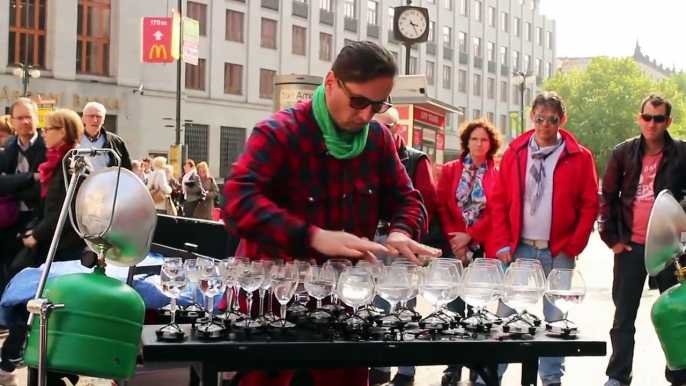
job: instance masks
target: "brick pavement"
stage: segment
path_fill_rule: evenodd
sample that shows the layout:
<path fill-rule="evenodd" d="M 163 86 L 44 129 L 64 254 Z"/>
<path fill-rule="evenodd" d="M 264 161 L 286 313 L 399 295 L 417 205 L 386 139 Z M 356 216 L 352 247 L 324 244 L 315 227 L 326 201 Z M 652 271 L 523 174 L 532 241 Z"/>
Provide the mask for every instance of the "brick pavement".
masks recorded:
<path fill-rule="evenodd" d="M 608 357 L 572 358 L 567 360 L 567 374 L 563 380 L 566 386 L 585 386 L 602 385 L 606 381 L 605 370 L 611 349 L 609 342 L 609 332 L 612 322 L 614 308 L 611 297 L 612 254 L 600 240 L 597 234 L 593 234 L 589 245 L 582 255 L 579 264 L 579 268 L 584 276 L 588 289 L 586 298 L 582 304 L 570 312 L 570 318 L 579 324 L 581 329 L 586 336 L 591 335 L 608 341 Z M 658 295 L 656 291 L 648 291 L 646 287 L 639 312 L 637 323 L 636 349 L 634 361 L 634 386 L 668 386 L 663 376 L 664 358 L 649 318 L 650 307 Z M 416 386 L 439 386 L 444 366 L 433 366 L 418 368 Z M 503 381 L 503 386 L 513 386 L 518 384 L 521 366 L 514 364 L 509 367 Z M 79 383 L 79 386 L 110 386 L 109 382 L 98 380 L 86 380 Z M 428 304 L 420 300 L 419 308 L 422 313 L 430 313 Z M 25 385 L 25 370 L 20 370 L 20 385 Z M 532 311 L 541 310 L 539 306 Z M 541 316 L 542 310 L 536 313 Z"/>

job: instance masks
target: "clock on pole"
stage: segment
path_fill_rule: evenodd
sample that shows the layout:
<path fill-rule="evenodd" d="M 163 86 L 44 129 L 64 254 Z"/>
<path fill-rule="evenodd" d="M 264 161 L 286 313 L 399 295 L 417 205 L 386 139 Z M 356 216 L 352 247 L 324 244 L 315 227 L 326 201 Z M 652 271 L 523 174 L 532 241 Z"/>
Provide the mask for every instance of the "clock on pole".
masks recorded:
<path fill-rule="evenodd" d="M 429 13 L 427 8 L 412 6 L 412 0 L 407 0 L 407 5 L 395 7 L 394 11 L 393 28 L 394 38 L 405 46 L 406 50 L 405 65 L 405 73 L 409 75 L 410 69 L 410 53 L 411 49 L 414 44 L 427 42 L 429 35 Z"/>

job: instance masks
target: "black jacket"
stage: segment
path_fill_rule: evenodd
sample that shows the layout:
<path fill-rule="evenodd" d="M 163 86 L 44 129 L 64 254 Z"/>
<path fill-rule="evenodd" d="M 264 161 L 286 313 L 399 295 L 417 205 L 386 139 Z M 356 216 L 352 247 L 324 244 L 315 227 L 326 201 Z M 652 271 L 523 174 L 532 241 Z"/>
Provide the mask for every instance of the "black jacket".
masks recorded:
<path fill-rule="evenodd" d="M 627 140 L 616 146 L 612 153 L 605 172 L 602 183 L 602 196 L 600 207 L 599 232 L 602 239 L 610 248 L 620 242 L 629 243 L 632 235 L 631 229 L 633 222 L 633 203 L 642 169 L 642 159 L 644 155 L 645 142 L 642 135 Z M 683 201 L 686 190 L 686 142 L 679 139 L 673 139 L 669 134 L 665 132 L 665 144 L 663 150 L 663 156 L 658 168 L 654 183 L 654 192 L 655 196 L 665 189 L 669 189 L 677 201 Z"/>
<path fill-rule="evenodd" d="M 6 196 L 11 195 L 22 201 L 31 209 L 36 208 L 41 203 L 40 192 L 40 183 L 34 179 L 34 173 L 38 173 L 38 166 L 46 160 L 46 148 L 40 130 L 38 136 L 32 146 L 24 152 L 19 146 L 16 134 L 8 140 L 3 147 L 4 150 L 0 154 L 0 196 Z M 16 173 L 19 152 L 23 152 L 29 164 L 29 172 L 23 173 Z"/>
<path fill-rule="evenodd" d="M 123 139 L 117 135 L 113 133 L 107 131 L 103 128 L 101 128 L 101 135 L 105 135 L 105 143 L 102 147 L 108 149 L 113 149 L 121 159 L 121 166 L 126 169 L 132 170 L 132 166 L 131 159 Z M 115 160 L 113 156 L 109 153 L 109 161 L 107 166 L 110 167 L 115 165 Z"/>

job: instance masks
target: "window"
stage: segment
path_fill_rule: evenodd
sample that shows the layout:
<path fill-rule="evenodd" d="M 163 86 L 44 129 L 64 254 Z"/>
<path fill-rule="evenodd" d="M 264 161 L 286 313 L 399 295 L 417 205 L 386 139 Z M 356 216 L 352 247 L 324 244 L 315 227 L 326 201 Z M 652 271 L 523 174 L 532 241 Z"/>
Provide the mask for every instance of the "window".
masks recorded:
<path fill-rule="evenodd" d="M 453 0 L 444 0 L 444 8 L 447 10 L 452 10 L 452 4 Z"/>
<path fill-rule="evenodd" d="M 487 45 L 487 57 L 488 61 L 493 62 L 497 61 L 496 60 L 495 45 L 496 44 L 492 42 L 488 42 Z"/>
<path fill-rule="evenodd" d="M 474 49 L 474 53 L 475 57 L 482 57 L 482 51 L 481 38 L 477 37 L 474 37 L 473 39 Z"/>
<path fill-rule="evenodd" d="M 459 32 L 459 52 L 468 53 L 467 45 L 466 44 L 467 34 L 463 32 Z"/>
<path fill-rule="evenodd" d="M 101 75 L 108 76 L 110 69 L 110 0 L 91 1 L 85 0 L 79 0 L 78 5 L 76 71 L 82 73 Z"/>
<path fill-rule="evenodd" d="M 532 99 L 532 92 L 531 88 L 526 88 L 525 93 L 525 100 L 524 98 L 525 104 L 527 104 L 531 103 Z"/>
<path fill-rule="evenodd" d="M 525 37 L 526 41 L 531 41 L 532 37 L 532 27 L 531 23 L 527 22 L 525 25 Z"/>
<path fill-rule="evenodd" d="M 543 44 L 543 32 L 542 28 L 538 27 L 536 29 L 536 44 L 540 46 L 544 45 Z"/>
<path fill-rule="evenodd" d="M 520 98 L 520 93 L 521 93 L 520 89 L 520 85 L 513 85 L 512 96 L 512 103 L 515 104 L 519 104 L 521 103 Z"/>
<path fill-rule="evenodd" d="M 468 7 L 467 0 L 460 0 L 460 14 L 463 16 L 467 16 L 468 14 Z M 449 0 L 445 0 L 447 1 Z"/>
<path fill-rule="evenodd" d="M 378 25 L 379 20 L 378 19 L 378 2 L 369 0 L 368 2 L 367 21 L 369 25 Z"/>
<path fill-rule="evenodd" d="M 395 63 L 398 64 L 399 64 L 399 56 L 397 52 L 393 51 L 391 51 L 392 56 L 393 55 Z"/>
<path fill-rule="evenodd" d="M 244 13 L 232 10 L 226 10 L 226 16 L 225 40 L 237 42 L 242 43 L 244 42 Z"/>
<path fill-rule="evenodd" d="M 267 99 L 272 99 L 274 90 L 274 76 L 276 75 L 276 71 L 267 69 L 260 69 L 260 77 L 259 92 L 260 98 Z"/>
<path fill-rule="evenodd" d="M 495 117 L 494 113 L 490 112 L 487 112 L 487 119 L 490 123 L 495 124 Z"/>
<path fill-rule="evenodd" d="M 306 54 L 306 50 L 307 32 L 306 28 L 294 25 L 292 29 L 292 52 L 293 54 L 305 56 Z"/>
<path fill-rule="evenodd" d="M 507 102 L 508 100 L 508 85 L 506 81 L 501 81 L 500 92 L 500 101 L 503 102 Z"/>
<path fill-rule="evenodd" d="M 500 58 L 501 56 L 500 63 L 503 65 L 508 65 L 508 48 L 504 46 L 501 46 L 500 51 Z"/>
<path fill-rule="evenodd" d="M 509 14 L 506 12 L 502 12 L 501 15 L 501 28 L 503 32 L 509 32 Z"/>
<path fill-rule="evenodd" d="M 482 20 L 482 14 L 483 10 L 482 9 L 482 5 L 481 1 L 477 0 L 475 0 L 474 3 L 474 16 L 475 20 L 481 22 Z"/>
<path fill-rule="evenodd" d="M 547 48 L 549 49 L 553 49 L 554 44 L 553 43 L 553 34 L 551 31 L 547 31 Z"/>
<path fill-rule="evenodd" d="M 478 109 L 473 109 L 473 115 L 472 119 L 477 119 L 481 117 L 481 111 Z"/>
<path fill-rule="evenodd" d="M 393 7 L 389 7 L 388 10 L 388 25 L 389 31 L 393 31 L 394 12 L 394 8 Z"/>
<path fill-rule="evenodd" d="M 450 66 L 445 66 L 444 64 L 443 69 L 443 88 L 448 89 L 452 88 L 451 87 L 451 71 L 452 71 Z"/>
<path fill-rule="evenodd" d="M 534 72 L 536 76 L 541 76 L 543 75 L 542 72 L 543 69 L 541 65 L 541 60 L 539 59 L 535 59 L 535 63 Z"/>
<path fill-rule="evenodd" d="M 205 83 L 205 79 L 206 59 L 198 59 L 198 65 L 193 65 L 186 63 L 185 70 L 185 85 L 186 89 L 197 90 L 204 91 L 206 88 Z"/>
<path fill-rule="evenodd" d="M 495 27 L 496 25 L 496 11 L 495 7 L 488 6 L 488 25 L 492 27 Z"/>
<path fill-rule="evenodd" d="M 190 123 L 186 123 L 184 131 L 184 144 L 187 149 L 187 159 L 193 159 L 196 163 L 196 164 L 204 161 L 208 163 L 209 133 L 209 125 Z"/>
<path fill-rule="evenodd" d="M 466 108 L 464 107 L 459 107 L 457 108 L 458 112 L 457 117 L 457 121 L 458 131 L 460 127 L 465 121 L 466 119 Z"/>
<path fill-rule="evenodd" d="M 320 9 L 324 10 L 328 12 L 332 12 L 333 8 L 334 8 L 333 3 L 334 0 L 320 0 Z"/>
<path fill-rule="evenodd" d="M 476 96 L 481 96 L 482 85 L 481 78 L 482 78 L 480 74 L 474 74 L 473 89 L 473 95 Z"/>
<path fill-rule="evenodd" d="M 547 78 L 551 78 L 552 76 L 552 63 L 548 62 L 546 62 L 545 65 L 545 72 L 544 76 Z"/>
<path fill-rule="evenodd" d="M 459 70 L 458 73 L 458 91 L 464 93 L 466 93 L 467 85 L 467 72 L 464 70 Z"/>
<path fill-rule="evenodd" d="M 224 76 L 224 94 L 243 95 L 242 91 L 243 81 L 242 77 L 243 73 L 243 66 L 238 64 L 229 63 L 225 63 Z"/>
<path fill-rule="evenodd" d="M 233 164 L 243 152 L 246 144 L 246 128 L 232 127 L 220 126 L 220 175 L 223 177 L 228 178 Z"/>
<path fill-rule="evenodd" d="M 452 31 L 450 27 L 444 26 L 443 29 L 443 45 L 446 47 L 451 47 L 452 49 Z"/>
<path fill-rule="evenodd" d="M 9 0 L 9 33 L 8 56 L 8 64 L 21 63 L 34 65 L 42 68 L 46 68 L 46 24 L 47 0 Z"/>
<path fill-rule="evenodd" d="M 207 36 L 207 5 L 190 1 L 187 1 L 187 10 L 185 16 L 198 21 L 199 23 L 199 36 Z"/>
<path fill-rule="evenodd" d="M 501 135 L 506 136 L 507 134 L 507 115 L 502 114 L 500 115 L 499 124 L 499 130 L 501 134 Z"/>
<path fill-rule="evenodd" d="M 333 42 L 331 34 L 324 33 L 320 33 L 319 57 L 320 60 L 327 61 L 332 61 L 333 49 Z"/>
<path fill-rule="evenodd" d="M 520 63 L 519 52 L 517 51 L 513 51 L 512 53 L 513 69 L 515 70 L 519 70 L 520 68 Z"/>
<path fill-rule="evenodd" d="M 525 71 L 531 71 L 531 67 L 532 65 L 531 60 L 531 56 L 530 55 L 526 55 L 525 54 L 524 59 L 523 67 Z"/>
<path fill-rule="evenodd" d="M 345 0 L 344 11 L 345 17 L 351 19 L 355 19 L 355 0 Z"/>
<path fill-rule="evenodd" d="M 410 57 L 410 61 L 409 74 L 418 74 L 418 69 L 419 65 L 418 62 L 418 58 L 414 57 Z"/>
<path fill-rule="evenodd" d="M 491 99 L 495 99 L 495 78 L 491 77 L 487 78 L 487 98 Z"/>
<path fill-rule="evenodd" d="M 513 26 L 514 30 L 514 34 L 516 37 L 520 37 L 521 35 L 521 22 L 520 18 L 516 17 L 515 16 Z"/>
<path fill-rule="evenodd" d="M 432 61 L 427 61 L 426 64 L 426 74 L 427 82 L 430 86 L 435 84 L 435 63 Z"/>
<path fill-rule="evenodd" d="M 428 42 L 435 43 L 435 23 L 434 21 L 430 21 L 429 23 Z"/>
<path fill-rule="evenodd" d="M 266 18 L 261 18 L 261 47 L 266 48 L 273 49 L 277 49 L 277 38 L 276 40 L 277 32 L 277 22 L 278 21 Z"/>

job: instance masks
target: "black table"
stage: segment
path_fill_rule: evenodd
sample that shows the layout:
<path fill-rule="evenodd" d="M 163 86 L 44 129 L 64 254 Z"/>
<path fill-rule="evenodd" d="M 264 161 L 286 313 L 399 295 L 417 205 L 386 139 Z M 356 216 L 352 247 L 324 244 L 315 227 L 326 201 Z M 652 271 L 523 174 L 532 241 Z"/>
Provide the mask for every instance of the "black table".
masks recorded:
<path fill-rule="evenodd" d="M 569 340 L 546 336 L 542 331 L 532 340 L 507 340 L 499 341 L 490 336 L 475 340 L 420 340 L 385 342 L 379 341 L 316 341 L 314 336 L 295 336 L 292 340 L 286 341 L 278 338 L 254 337 L 249 341 L 217 341 L 211 342 L 199 341 L 191 334 L 182 342 L 158 342 L 155 332 L 161 325 L 144 326 L 142 337 L 143 359 L 147 362 L 191 362 L 193 369 L 202 380 L 204 386 L 218 386 L 218 373 L 222 371 L 278 370 L 405 366 L 428 366 L 453 364 L 522 363 L 521 386 L 536 386 L 538 376 L 538 361 L 540 357 L 606 356 L 606 341 L 586 339 L 582 336 Z M 188 334 L 191 326 L 182 326 Z"/>

